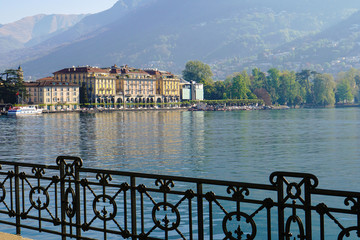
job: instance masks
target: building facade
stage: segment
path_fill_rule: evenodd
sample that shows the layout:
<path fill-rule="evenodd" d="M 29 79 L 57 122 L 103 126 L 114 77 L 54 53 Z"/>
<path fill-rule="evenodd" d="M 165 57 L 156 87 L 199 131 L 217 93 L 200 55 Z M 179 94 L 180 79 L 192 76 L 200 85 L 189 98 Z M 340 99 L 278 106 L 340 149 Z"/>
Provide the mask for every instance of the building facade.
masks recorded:
<path fill-rule="evenodd" d="M 194 81 L 188 82 L 184 80 L 182 80 L 180 86 L 181 84 L 181 99 L 182 101 L 193 100 L 204 100 L 204 93 L 203 84 L 197 83 Z"/>
<path fill-rule="evenodd" d="M 78 84 L 80 88 L 81 102 L 88 103 L 96 103 L 115 104 L 119 106 L 125 103 L 145 103 L 149 104 L 156 103 L 163 103 L 180 102 L 180 78 L 170 72 L 162 71 L 155 69 L 140 69 L 129 67 L 127 65 L 119 67 L 115 65 L 109 68 L 85 67 L 77 67 L 65 68 L 53 73 L 56 81 Z"/>
<path fill-rule="evenodd" d="M 156 69 L 146 69 L 145 71 L 156 78 L 156 92 L 159 97 L 157 100 L 157 102 L 169 103 L 174 102 L 180 102 L 180 78 L 173 74 L 169 72 L 164 71 L 160 71 Z"/>
<path fill-rule="evenodd" d="M 82 100 L 85 104 L 86 102 L 93 103 L 115 103 L 116 87 L 116 75 L 110 73 L 108 69 L 104 69 L 93 67 L 85 66 L 87 67 L 77 67 L 65 68 L 61 70 L 54 73 L 54 79 L 57 81 L 78 84 L 80 88 L 82 95 L 83 93 Z"/>
<path fill-rule="evenodd" d="M 77 84 L 65 82 L 56 81 L 51 77 L 40 79 L 35 82 L 24 82 L 27 91 L 27 95 L 23 99 L 25 103 L 32 104 L 41 105 L 45 108 L 51 111 L 60 110 L 73 110 L 79 108 L 79 87 Z"/>
<path fill-rule="evenodd" d="M 127 66 L 117 67 L 115 64 L 110 70 L 111 74 L 116 76 L 116 103 L 154 103 L 157 97 L 156 90 L 156 78 L 145 71 L 140 69 L 132 68 Z"/>

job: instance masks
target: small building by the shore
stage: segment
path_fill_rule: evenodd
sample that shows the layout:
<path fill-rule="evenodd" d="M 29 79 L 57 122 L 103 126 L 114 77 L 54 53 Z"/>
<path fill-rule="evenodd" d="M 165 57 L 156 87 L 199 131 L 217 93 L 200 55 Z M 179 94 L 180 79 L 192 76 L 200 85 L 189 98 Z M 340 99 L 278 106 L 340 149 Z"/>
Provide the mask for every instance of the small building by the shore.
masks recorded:
<path fill-rule="evenodd" d="M 198 83 L 194 81 L 191 81 L 189 82 L 182 79 L 181 79 L 180 85 L 181 83 L 181 97 L 182 101 L 197 100 L 204 100 L 204 93 L 203 84 Z"/>

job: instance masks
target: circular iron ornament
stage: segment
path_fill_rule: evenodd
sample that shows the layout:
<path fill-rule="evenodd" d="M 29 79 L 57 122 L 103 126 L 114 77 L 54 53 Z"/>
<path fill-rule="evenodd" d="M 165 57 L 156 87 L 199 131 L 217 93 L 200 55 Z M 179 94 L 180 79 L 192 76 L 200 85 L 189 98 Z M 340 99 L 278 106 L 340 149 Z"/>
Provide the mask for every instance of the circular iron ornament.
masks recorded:
<path fill-rule="evenodd" d="M 75 203 L 74 205 L 75 199 L 75 193 L 73 189 L 74 188 L 69 187 L 68 189 L 67 187 L 65 194 L 66 200 L 66 204 L 65 211 L 66 209 L 66 214 L 69 218 L 73 218 L 74 217 L 76 212 L 75 207 Z M 69 200 L 69 196 L 70 194 L 72 200 L 70 203 Z"/>
<path fill-rule="evenodd" d="M 292 199 L 298 199 L 300 197 L 301 193 L 301 189 L 297 183 L 290 183 L 287 187 L 287 191 L 286 189 L 288 196 Z M 294 187 L 296 191 L 295 195 L 292 191 L 292 190 Z"/>
<path fill-rule="evenodd" d="M 6 191 L 4 186 L 1 182 L 0 184 L 0 186 L 2 193 L 2 194 L 0 198 L 0 202 L 3 202 L 5 199 L 6 195 Z"/>
<path fill-rule="evenodd" d="M 95 197 L 93 201 L 93 210 L 96 216 L 100 219 L 104 221 L 108 221 L 114 219 L 116 215 L 117 211 L 117 207 L 116 203 L 114 199 L 108 195 L 99 195 Z M 111 204 L 113 209 L 112 213 L 108 214 L 106 207 L 103 207 L 103 209 L 99 211 L 97 208 L 97 203 L 101 202 L 106 203 L 107 201 L 108 199 L 109 204 Z"/>
<path fill-rule="evenodd" d="M 180 214 L 177 208 L 173 205 L 169 203 L 165 202 L 159 202 L 161 203 L 157 203 L 153 208 L 152 213 L 153 222 L 154 222 L 156 226 L 165 231 L 170 231 L 176 229 L 180 224 Z M 161 208 L 166 209 L 166 208 L 170 208 L 171 209 L 171 213 L 175 213 L 176 220 L 174 223 L 173 221 L 170 227 L 169 228 L 168 223 L 171 221 L 167 218 L 167 214 L 165 215 L 164 219 L 160 220 L 158 220 L 156 216 L 156 212 L 160 211 Z M 164 225 L 161 224 L 161 222 L 164 222 Z M 163 210 L 165 211 L 167 212 L 167 210 Z"/>
<path fill-rule="evenodd" d="M 29 199 L 31 204 L 35 209 L 39 210 L 43 210 L 47 208 L 49 204 L 50 199 L 47 190 L 43 187 L 35 187 L 33 188 L 32 188 L 29 194 Z M 40 199 L 40 197 L 38 197 L 38 199 L 34 201 L 33 199 L 33 195 L 37 193 L 36 192 L 37 190 L 38 194 L 42 193 L 42 195 L 44 195 L 46 199 L 47 200 L 43 203 Z"/>
<path fill-rule="evenodd" d="M 346 228 L 341 231 L 338 237 L 338 240 L 342 240 L 345 238 L 343 237 L 347 237 L 345 239 L 350 237 L 350 232 L 352 231 L 356 231 L 356 232 L 358 231 L 358 227 L 354 226 L 352 227 Z"/>
<path fill-rule="evenodd" d="M 238 229 L 233 233 L 229 231 L 228 232 L 227 225 L 228 221 L 232 221 L 233 219 L 237 219 L 238 216 L 245 218 L 247 224 L 248 223 L 249 223 L 251 227 L 251 234 L 246 234 L 246 239 L 250 240 L 255 238 L 257 230 L 256 225 L 252 218 L 250 216 L 243 212 L 231 212 L 224 217 L 222 225 L 223 225 L 223 230 L 225 234 L 229 239 L 233 240 L 242 239 L 242 235 L 245 234 L 241 232 L 240 223 L 239 224 Z M 237 237 L 233 237 L 236 236 L 237 234 Z"/>

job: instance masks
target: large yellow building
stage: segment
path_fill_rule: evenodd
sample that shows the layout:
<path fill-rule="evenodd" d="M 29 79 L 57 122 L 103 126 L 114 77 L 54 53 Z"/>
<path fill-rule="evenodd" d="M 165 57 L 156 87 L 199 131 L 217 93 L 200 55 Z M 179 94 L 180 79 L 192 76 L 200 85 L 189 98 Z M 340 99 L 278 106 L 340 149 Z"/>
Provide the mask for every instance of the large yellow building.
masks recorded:
<path fill-rule="evenodd" d="M 52 111 L 57 110 L 70 110 L 77 109 L 79 104 L 79 87 L 77 84 L 65 82 L 56 81 L 51 77 L 40 79 L 35 82 L 24 82 L 24 85 L 26 88 L 28 96 L 24 97 L 24 101 L 30 104 L 43 105 L 47 109 Z"/>
<path fill-rule="evenodd" d="M 116 100 L 119 104 L 124 102 L 128 103 L 154 103 L 157 97 L 156 88 L 156 79 L 155 77 L 140 69 L 130 68 L 127 66 L 117 67 L 115 64 L 110 70 L 111 74 L 116 75 L 116 91 L 117 93 Z"/>
<path fill-rule="evenodd" d="M 77 83 L 81 89 L 81 94 L 86 94 L 86 97 L 82 96 L 90 103 L 118 103 L 120 107 L 122 103 L 159 103 L 180 102 L 180 79 L 173 74 L 163 71 L 159 71 L 155 69 L 138 69 L 125 66 L 118 67 L 115 65 L 110 68 L 84 67 L 77 67 L 65 68 L 54 73 L 54 79 L 61 82 Z"/>
<path fill-rule="evenodd" d="M 58 81 L 78 84 L 83 91 L 87 96 L 83 98 L 87 98 L 87 102 L 94 103 L 114 103 L 116 94 L 116 75 L 110 73 L 108 69 L 103 69 L 95 67 L 87 67 L 77 67 L 65 68 L 61 70 L 54 73 L 54 79 Z"/>

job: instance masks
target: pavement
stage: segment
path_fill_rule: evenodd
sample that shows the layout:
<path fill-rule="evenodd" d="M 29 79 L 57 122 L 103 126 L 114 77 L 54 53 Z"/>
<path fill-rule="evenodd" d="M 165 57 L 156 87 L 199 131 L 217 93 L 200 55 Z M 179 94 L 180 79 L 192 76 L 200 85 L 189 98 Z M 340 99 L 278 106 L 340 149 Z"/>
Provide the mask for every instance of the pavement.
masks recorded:
<path fill-rule="evenodd" d="M 24 238 L 19 235 L 16 235 L 5 233 L 0 232 L 0 239 L 3 240 L 32 240 L 28 238 Z"/>

